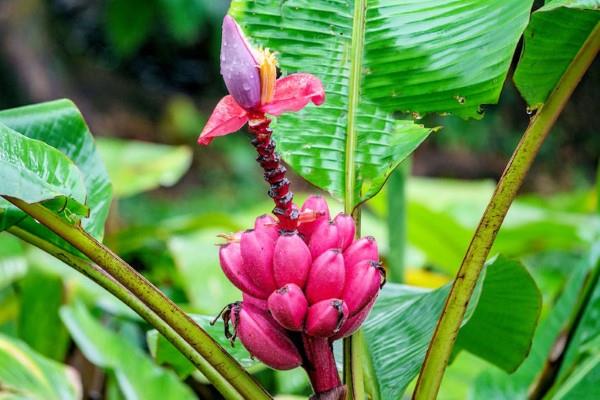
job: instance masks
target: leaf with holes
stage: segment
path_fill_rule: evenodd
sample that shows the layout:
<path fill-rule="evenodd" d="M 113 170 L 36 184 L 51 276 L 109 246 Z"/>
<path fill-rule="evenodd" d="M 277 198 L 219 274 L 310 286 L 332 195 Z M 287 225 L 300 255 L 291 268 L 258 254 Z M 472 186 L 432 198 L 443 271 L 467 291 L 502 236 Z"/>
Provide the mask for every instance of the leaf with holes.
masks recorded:
<path fill-rule="evenodd" d="M 390 0 L 373 1 L 357 0 L 290 0 L 283 2 L 276 0 L 234 0 L 229 11 L 257 43 L 278 52 L 281 70 L 287 74 L 300 71 L 313 73 L 324 82 L 327 99 L 321 107 L 308 107 L 301 112 L 280 117 L 275 126 L 275 134 L 283 157 L 303 177 L 353 206 L 377 193 L 391 171 L 426 138 L 430 130 L 409 120 L 395 120 L 392 113 L 398 111 L 422 114 L 431 112 L 452 113 L 465 117 L 479 117 L 479 105 L 497 101 L 518 40 L 526 25 L 532 0 L 458 0 L 450 1 L 436 0 L 401 2 Z"/>

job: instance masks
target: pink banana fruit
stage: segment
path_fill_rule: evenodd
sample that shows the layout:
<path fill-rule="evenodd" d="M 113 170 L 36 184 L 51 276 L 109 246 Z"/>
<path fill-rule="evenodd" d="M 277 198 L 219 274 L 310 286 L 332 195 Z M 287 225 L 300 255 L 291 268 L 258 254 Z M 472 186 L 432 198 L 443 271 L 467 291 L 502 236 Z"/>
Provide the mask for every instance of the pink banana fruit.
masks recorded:
<path fill-rule="evenodd" d="M 307 335 L 319 337 L 330 337 L 339 331 L 346 320 L 348 316 L 348 309 L 343 300 L 337 299 L 327 299 L 314 304 L 308 308 L 305 325 L 305 332 Z"/>
<path fill-rule="evenodd" d="M 314 213 L 311 221 L 307 222 L 303 222 L 298 226 L 298 230 L 304 237 L 307 242 L 309 241 L 312 234 L 316 227 L 323 221 L 328 221 L 330 217 L 329 209 L 326 200 L 321 196 L 313 195 L 308 197 L 302 206 L 300 212 L 304 214 Z"/>
<path fill-rule="evenodd" d="M 351 335 L 357 331 L 362 325 L 367 318 L 376 301 L 377 295 L 370 300 L 370 302 L 355 314 L 349 317 L 338 332 L 331 337 L 332 341 L 347 337 Z"/>
<path fill-rule="evenodd" d="M 233 284 L 243 292 L 258 298 L 266 299 L 270 293 L 254 284 L 246 272 L 241 254 L 240 243 L 232 242 L 220 247 L 219 254 L 220 264 L 223 271 L 232 284 Z"/>
<path fill-rule="evenodd" d="M 337 226 L 328 221 L 322 221 L 315 229 L 311 235 L 308 247 L 314 260 L 326 251 L 326 250 L 331 249 L 339 248 L 339 243 L 340 241 Z"/>
<path fill-rule="evenodd" d="M 305 290 L 305 295 L 310 305 L 326 299 L 335 298 L 340 298 L 343 292 L 345 281 L 346 271 L 344 265 L 343 257 L 341 253 L 338 249 L 331 249 L 326 251 L 313 262 L 308 278 Z"/>
<path fill-rule="evenodd" d="M 354 267 L 352 274 L 347 276 L 343 293 L 341 297 L 347 305 L 349 310 L 350 315 L 353 315 L 359 310 L 363 308 L 372 298 L 376 296 L 385 280 L 385 271 L 380 263 L 370 260 L 359 261 Z"/>
<path fill-rule="evenodd" d="M 375 239 L 371 236 L 366 236 L 357 240 L 348 247 L 344 252 L 344 260 L 348 275 L 353 275 L 353 267 L 360 261 L 366 260 L 379 261 L 379 255 L 377 245 Z"/>
<path fill-rule="evenodd" d="M 273 292 L 268 299 L 268 308 L 274 320 L 278 322 L 283 328 L 293 331 L 302 331 L 308 307 L 308 303 L 302 290 L 296 284 L 290 283 Z"/>
<path fill-rule="evenodd" d="M 244 346 L 252 355 L 270 367 L 281 370 L 286 370 L 294 368 L 302 364 L 302 358 L 298 350 L 284 329 L 264 311 L 249 304 L 241 304 L 238 309 L 233 314 L 233 326 L 235 327 L 237 335 Z"/>
<path fill-rule="evenodd" d="M 270 237 L 274 240 L 277 240 L 279 233 L 277 226 L 277 223 L 274 218 L 269 215 L 265 214 L 256 218 L 254 226 L 255 230 L 265 234 Z"/>
<path fill-rule="evenodd" d="M 339 247 L 342 251 L 346 249 L 350 244 L 352 244 L 355 238 L 355 224 L 353 218 L 349 215 L 341 213 L 334 218 L 333 223 L 336 227 L 338 232 L 339 238 Z"/>
<path fill-rule="evenodd" d="M 242 296 L 243 304 L 249 304 L 253 306 L 263 310 L 267 310 L 268 306 L 267 299 L 260 298 L 249 295 L 251 294 L 245 293 L 243 291 Z"/>
<path fill-rule="evenodd" d="M 280 287 L 289 283 L 293 283 L 302 288 L 305 286 L 312 261 L 311 254 L 308 247 L 298 234 L 283 234 L 279 236 L 275 245 L 273 257 L 273 271 L 276 284 Z"/>
<path fill-rule="evenodd" d="M 272 261 L 275 242 L 271 237 L 266 234 L 256 230 L 248 230 L 243 233 L 241 237 L 240 244 L 241 255 L 243 260 L 243 264 L 246 274 L 256 286 L 269 293 L 277 288 L 273 275 Z"/>

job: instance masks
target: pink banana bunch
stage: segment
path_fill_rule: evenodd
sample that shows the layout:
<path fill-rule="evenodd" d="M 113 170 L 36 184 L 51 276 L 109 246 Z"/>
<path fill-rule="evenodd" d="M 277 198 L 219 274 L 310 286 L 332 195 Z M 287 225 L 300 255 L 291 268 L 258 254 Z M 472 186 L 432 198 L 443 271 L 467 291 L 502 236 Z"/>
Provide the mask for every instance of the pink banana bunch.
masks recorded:
<path fill-rule="evenodd" d="M 229 242 L 220 248 L 220 264 L 228 279 L 242 291 L 243 301 L 230 304 L 221 314 L 225 323 L 225 334 L 233 343 L 237 336 L 252 355 L 270 367 L 283 370 L 302 366 L 308 374 L 318 399 L 342 399 L 345 391 L 337 371 L 332 349 L 332 342 L 356 332 L 367 317 L 385 280 L 384 270 L 381 266 L 376 241 L 371 237 L 355 239 L 356 230 L 353 218 L 341 213 L 331 220 L 328 205 L 321 196 L 309 197 L 300 210 L 294 203 L 289 180 L 272 136 L 270 115 L 278 116 L 286 112 L 297 112 L 312 103 L 317 106 L 325 102 L 325 92 L 320 79 L 303 71 L 277 78 L 277 58 L 269 49 L 253 47 L 241 28 L 231 16 L 224 19 L 221 53 L 221 72 L 229 93 L 217 105 L 198 138 L 199 144 L 208 145 L 215 138 L 233 133 L 246 124 L 258 155 L 257 160 L 270 187 L 268 193 L 275 205 L 273 212 L 277 219 L 266 215 L 257 218 L 253 229 L 225 237 Z"/>
<path fill-rule="evenodd" d="M 331 354 L 328 367 L 312 365 L 314 373 L 307 369 L 311 377 L 317 393 L 328 391 L 340 386 L 331 349 L 332 341 L 351 335 L 358 329 L 367 317 L 385 280 L 385 272 L 379 261 L 378 246 L 373 237 L 355 238 L 355 223 L 349 215 L 339 214 L 331 221 L 328 205 L 322 196 L 310 196 L 299 211 L 299 226 L 294 231 L 280 230 L 277 222 L 269 216 L 257 217 L 254 228 L 231 236 L 228 243 L 221 246 L 219 254 L 221 267 L 230 281 L 242 291 L 243 301 L 229 305 L 223 313 L 227 329 L 226 336 L 233 340 L 238 337 L 251 354 L 270 367 L 283 370 L 298 367 L 317 357 L 314 352 Z M 233 333 L 228 330 L 231 323 Z"/>

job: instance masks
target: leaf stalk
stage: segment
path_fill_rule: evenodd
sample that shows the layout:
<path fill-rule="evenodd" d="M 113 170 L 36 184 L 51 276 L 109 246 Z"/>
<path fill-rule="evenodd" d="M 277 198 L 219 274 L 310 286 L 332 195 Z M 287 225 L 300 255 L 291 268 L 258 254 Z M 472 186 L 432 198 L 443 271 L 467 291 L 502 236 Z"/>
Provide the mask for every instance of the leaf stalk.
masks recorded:
<path fill-rule="evenodd" d="M 120 295 L 132 302 L 135 297 L 145 306 L 142 317 L 148 317 L 158 325 L 148 320 L 154 327 L 167 333 L 165 326 L 169 327 L 187 344 L 186 349 L 192 349 L 198 354 L 191 359 L 208 378 L 216 372 L 222 376 L 243 398 L 260 399 L 271 399 L 271 397 L 234 358 L 230 355 L 205 331 L 182 310 L 151 283 L 117 255 L 82 229 L 71 225 L 40 204 L 30 204 L 12 197 L 4 196 L 4 198 L 64 239 L 88 257 L 105 272 L 107 276 L 102 276 L 86 266 L 85 271 L 110 286 L 115 295 Z M 146 308 L 156 315 L 156 319 L 146 312 Z M 209 364 L 214 370 L 203 367 Z M 78 264 L 78 268 L 84 268 L 83 264 Z M 188 350 L 183 355 L 190 355 Z M 128 290 L 130 297 L 123 289 Z M 204 359 L 205 363 L 199 360 Z"/>
<path fill-rule="evenodd" d="M 432 400 L 436 398 L 446 368 L 465 312 L 492 245 L 511 204 L 517 193 L 542 144 L 580 80 L 595 58 L 600 48 L 600 22 L 592 32 L 567 69 L 546 102 L 532 119 L 513 154 L 478 225 L 453 284 L 431 340 L 413 395 L 414 400 Z"/>
<path fill-rule="evenodd" d="M 239 393 L 192 347 L 174 330 L 151 310 L 140 300 L 98 266 L 88 260 L 78 257 L 67 252 L 55 245 L 16 226 L 12 226 L 7 231 L 22 240 L 42 250 L 48 254 L 55 257 L 82 274 L 112 294 L 138 314 L 147 322 L 154 327 L 197 367 L 227 400 L 243 400 Z"/>

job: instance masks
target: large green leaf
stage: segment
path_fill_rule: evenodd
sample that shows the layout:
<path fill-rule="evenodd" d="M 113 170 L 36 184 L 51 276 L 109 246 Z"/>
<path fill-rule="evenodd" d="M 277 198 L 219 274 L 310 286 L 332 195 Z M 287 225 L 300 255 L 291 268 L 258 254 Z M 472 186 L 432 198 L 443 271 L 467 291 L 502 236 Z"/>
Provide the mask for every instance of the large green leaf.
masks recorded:
<path fill-rule="evenodd" d="M 94 140 L 81 114 L 75 105 L 70 100 L 58 100 L 39 104 L 0 111 L 0 122 L 28 137 L 42 141 L 64 153 L 81 171 L 87 194 L 84 202 L 90 209 L 90 215 L 82 221 L 82 225 L 86 231 L 98 239 L 102 239 L 105 221 L 109 211 L 111 200 L 111 188 L 109 179 L 103 164 L 96 151 Z M 51 165 L 45 165 L 48 174 L 56 174 Z M 41 235 L 46 231 L 36 231 Z"/>
<path fill-rule="evenodd" d="M 189 388 L 178 380 L 176 375 L 171 371 L 165 370 L 158 366 L 136 346 L 120 336 L 104 327 L 94 319 L 85 306 L 79 303 L 61 308 L 61 316 L 69 331 L 80 349 L 89 360 L 95 364 L 114 372 L 121 390 L 128 399 L 160 400 L 165 399 L 196 399 Z"/>
<path fill-rule="evenodd" d="M 12 129 L 0 122 L 0 194 L 17 198 L 29 203 L 35 203 L 50 200 L 56 200 L 56 204 L 68 204 L 65 210 L 70 210 L 72 214 L 84 215 L 87 210 L 83 205 L 86 197 L 86 190 L 82 176 L 76 165 L 67 157 L 59 151 L 41 141 L 29 138 Z M 0 205 L 0 213 L 6 214 L 10 203 L 3 201 Z M 2 217 L 0 228 L 6 224 L 8 218 Z"/>
<path fill-rule="evenodd" d="M 82 391 L 77 374 L 74 370 L 69 367 L 48 359 L 40 355 L 19 340 L 0 334 L 0 398 L 4 399 L 37 400 L 76 400 L 81 398 Z"/>
<path fill-rule="evenodd" d="M 327 99 L 321 107 L 309 107 L 301 112 L 280 117 L 275 129 L 280 151 L 288 163 L 305 178 L 339 198 L 343 197 L 346 171 L 346 137 L 357 137 L 354 164 L 356 168 L 355 203 L 370 197 L 378 191 L 391 171 L 426 138 L 429 130 L 408 120 L 394 120 L 392 112 L 398 111 L 419 113 L 450 112 L 467 117 L 478 117 L 480 103 L 496 103 L 515 48 L 528 19 L 532 0 L 435 0 L 402 2 L 395 0 L 290 0 L 283 2 L 276 0 L 233 0 L 230 10 L 254 41 L 278 52 L 281 69 L 285 74 L 301 71 L 313 73 L 324 82 Z"/>
<path fill-rule="evenodd" d="M 371 314 L 364 325 L 364 331 L 380 393 L 383 399 L 399 398 L 421 367 L 428 344 L 449 291 L 450 285 L 431 291 L 416 290 L 402 285 L 389 285 L 382 292 Z M 510 353 L 511 367 L 526 358 L 539 312 L 540 294 L 523 266 L 517 262 L 498 257 L 488 265 L 483 280 L 469 306 L 463 327 L 466 333 L 459 333 L 459 341 L 475 353 L 498 365 L 507 365 L 506 356 L 492 350 L 483 340 L 494 337 L 496 342 L 502 344 L 502 350 Z M 506 318 L 506 313 L 497 309 L 511 310 L 515 318 Z M 516 296 L 515 291 L 522 293 Z M 492 321 L 500 316 L 500 320 Z M 473 324 L 468 326 L 472 318 Z M 505 285 L 510 281 L 512 285 Z"/>
<path fill-rule="evenodd" d="M 531 21 L 525 32 L 524 50 L 514 75 L 514 80 L 518 89 L 529 105 L 531 109 L 537 108 L 543 104 L 562 76 L 582 45 L 600 20 L 600 1 L 596 0 L 548 0 L 545 5 L 532 14 Z"/>
<path fill-rule="evenodd" d="M 526 359 L 516 372 L 509 374 L 499 370 L 491 370 L 483 372 L 476 380 L 472 392 L 472 398 L 485 398 L 504 399 L 508 400 L 526 398 L 528 389 L 543 367 L 559 334 L 572 313 L 580 292 L 590 268 L 590 257 L 585 257 L 576 264 L 569 266 L 572 272 L 564 286 L 561 294 L 548 316 L 540 324 L 535 334 L 530 353 Z"/>
<path fill-rule="evenodd" d="M 500 257 L 492 264 L 494 269 L 489 271 L 483 283 L 481 295 L 473 315 L 460 331 L 456 344 L 459 348 L 463 348 L 505 370 L 511 372 L 517 369 L 529 352 L 541 309 L 542 298 L 534 280 L 525 268 L 518 268 L 516 262 Z M 493 335 L 494 341 L 490 340 L 489 335 Z"/>
<path fill-rule="evenodd" d="M 112 138 L 97 139 L 98 149 L 103 160 L 107 167 L 113 185 L 115 197 L 127 197 L 162 186 L 173 186 L 188 169 L 191 163 L 192 153 L 190 148 L 186 146 L 170 146 L 138 141 L 125 140 Z"/>

